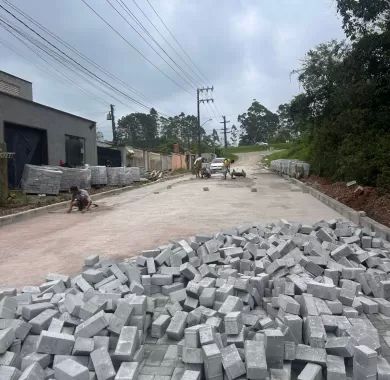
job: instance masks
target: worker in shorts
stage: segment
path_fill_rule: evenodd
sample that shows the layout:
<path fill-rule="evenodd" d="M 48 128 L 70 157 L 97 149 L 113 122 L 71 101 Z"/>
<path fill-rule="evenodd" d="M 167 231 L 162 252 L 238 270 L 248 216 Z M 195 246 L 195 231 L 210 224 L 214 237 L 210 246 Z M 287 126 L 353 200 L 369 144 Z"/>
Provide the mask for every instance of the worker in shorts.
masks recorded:
<path fill-rule="evenodd" d="M 84 190 L 85 189 L 80 189 L 76 186 L 72 186 L 70 189 L 72 196 L 69 208 L 67 212 L 71 213 L 73 207 L 77 207 L 79 211 L 83 212 L 88 211 L 92 203 L 92 201 L 88 191 Z"/>
<path fill-rule="evenodd" d="M 202 167 L 203 159 L 202 157 L 198 157 L 195 161 L 193 165 L 194 170 L 196 177 L 196 178 L 200 178 L 201 171 Z"/>
<path fill-rule="evenodd" d="M 223 163 L 223 172 L 224 178 L 226 181 L 227 173 L 231 174 L 230 173 L 230 166 L 233 162 L 234 164 L 234 160 L 225 159 Z"/>

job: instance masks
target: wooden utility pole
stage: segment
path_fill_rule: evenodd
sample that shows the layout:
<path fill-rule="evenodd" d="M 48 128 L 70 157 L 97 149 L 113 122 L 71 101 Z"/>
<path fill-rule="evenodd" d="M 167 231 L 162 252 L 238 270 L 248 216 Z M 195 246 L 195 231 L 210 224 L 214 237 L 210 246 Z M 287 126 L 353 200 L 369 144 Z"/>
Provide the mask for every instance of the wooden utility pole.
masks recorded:
<path fill-rule="evenodd" d="M 231 122 L 226 120 L 226 116 L 221 116 L 223 117 L 223 121 L 219 123 L 224 124 L 223 132 L 224 134 L 224 147 L 227 148 L 227 133 L 230 133 L 230 131 L 227 131 L 227 129 L 226 124 Z"/>
<path fill-rule="evenodd" d="M 113 139 L 113 144 L 116 145 L 117 143 L 117 136 L 115 122 L 114 107 L 115 106 L 111 104 L 110 107 L 112 127 Z"/>
<path fill-rule="evenodd" d="M 212 87 L 208 87 L 198 88 L 197 91 L 197 115 L 198 143 L 198 155 L 200 158 L 201 154 L 201 135 L 200 116 L 200 103 L 211 102 L 215 101 L 213 100 L 215 99 L 211 98 L 200 99 L 200 94 L 203 92 L 213 91 L 213 85 Z"/>

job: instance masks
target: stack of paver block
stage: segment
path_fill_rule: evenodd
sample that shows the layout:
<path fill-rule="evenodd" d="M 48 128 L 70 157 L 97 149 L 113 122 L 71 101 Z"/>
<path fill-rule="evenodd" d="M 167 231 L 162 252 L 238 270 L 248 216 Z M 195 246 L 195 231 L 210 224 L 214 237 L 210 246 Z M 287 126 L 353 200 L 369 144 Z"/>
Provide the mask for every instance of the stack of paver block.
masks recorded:
<path fill-rule="evenodd" d="M 390 324 L 390 244 L 370 231 L 339 220 L 322 221 L 313 225 L 303 225 L 282 220 L 278 224 L 241 226 L 212 235 L 196 235 L 188 240 L 178 240 L 151 250 L 141 252 L 137 257 L 120 262 L 101 259 L 96 256 L 87 257 L 82 273 L 71 278 L 65 275 L 49 274 L 40 286 L 28 286 L 20 290 L 4 289 L 0 291 L 0 379 L 81 379 L 114 380 L 257 379 L 390 379 L 388 332 Z"/>
<path fill-rule="evenodd" d="M 107 170 L 106 166 L 89 166 L 89 168 L 91 172 L 91 185 L 94 186 L 100 186 L 107 185 Z"/>
<path fill-rule="evenodd" d="M 62 171 L 61 184 L 60 191 L 69 191 L 71 186 L 77 186 L 82 189 L 91 189 L 91 172 L 90 168 L 76 168 L 56 167 L 57 169 Z"/>
<path fill-rule="evenodd" d="M 62 172 L 58 170 L 50 168 L 40 166 L 30 165 L 25 165 L 21 181 L 21 187 L 24 193 L 31 194 L 39 194 L 56 195 L 59 193 L 61 184 Z"/>
<path fill-rule="evenodd" d="M 140 181 L 140 169 L 137 167 L 107 167 L 107 173 L 108 185 L 113 186 L 126 186 L 130 185 L 134 182 Z"/>
<path fill-rule="evenodd" d="M 123 173 L 121 177 L 121 185 L 123 186 L 127 186 L 133 183 L 134 182 L 131 168 L 129 167 L 124 167 L 123 169 Z"/>
<path fill-rule="evenodd" d="M 141 177 L 141 172 L 139 167 L 127 167 L 126 166 L 125 171 L 130 177 L 133 183 L 134 182 L 139 182 Z"/>
<path fill-rule="evenodd" d="M 124 176 L 124 167 L 107 167 L 107 185 L 112 186 L 122 186 L 122 184 Z"/>
<path fill-rule="evenodd" d="M 281 159 L 277 159 L 279 160 L 274 160 L 270 162 L 270 169 L 281 175 L 287 175 L 295 178 L 308 177 L 310 172 L 310 164 L 302 161 L 297 160 Z"/>

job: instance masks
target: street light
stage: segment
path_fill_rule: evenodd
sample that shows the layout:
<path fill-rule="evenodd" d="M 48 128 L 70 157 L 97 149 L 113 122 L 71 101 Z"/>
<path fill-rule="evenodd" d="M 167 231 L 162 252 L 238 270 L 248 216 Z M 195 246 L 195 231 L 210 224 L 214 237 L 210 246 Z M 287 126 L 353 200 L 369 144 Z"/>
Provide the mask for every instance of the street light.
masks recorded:
<path fill-rule="evenodd" d="M 208 122 L 213 120 L 211 118 L 207 120 L 200 125 L 198 124 L 199 125 L 198 134 L 199 138 L 198 145 L 198 153 L 200 157 L 201 155 L 200 150 L 201 144 L 200 135 L 201 137 L 201 133 L 200 129 Z"/>
<path fill-rule="evenodd" d="M 203 125 L 204 125 L 208 122 L 214 120 L 212 119 L 211 118 L 207 120 L 203 123 L 202 123 L 201 127 L 203 127 Z"/>

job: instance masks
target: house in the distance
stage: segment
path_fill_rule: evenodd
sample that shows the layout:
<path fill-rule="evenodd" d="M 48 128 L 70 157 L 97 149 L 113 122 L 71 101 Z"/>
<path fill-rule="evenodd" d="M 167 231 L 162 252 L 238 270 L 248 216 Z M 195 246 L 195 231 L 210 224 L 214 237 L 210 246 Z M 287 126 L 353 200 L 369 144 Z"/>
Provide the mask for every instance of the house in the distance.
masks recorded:
<path fill-rule="evenodd" d="M 97 165 L 96 128 L 96 122 L 44 105 L 34 102 L 33 98 L 32 83 L 2 71 L 0 71 L 0 142 L 6 142 L 7 152 L 15 152 L 15 158 L 8 161 L 8 175 L 10 188 L 19 187 L 20 181 L 25 164 L 44 165 L 58 165 L 62 162 L 74 167 L 86 164 Z"/>

